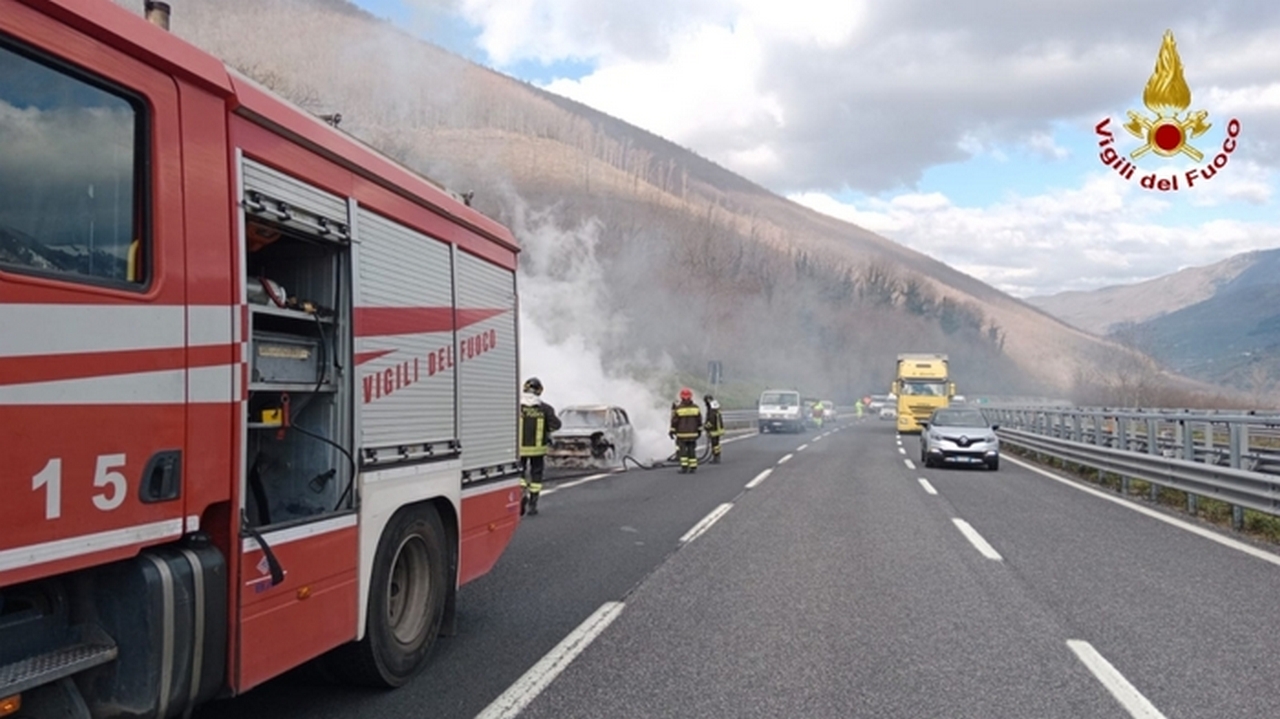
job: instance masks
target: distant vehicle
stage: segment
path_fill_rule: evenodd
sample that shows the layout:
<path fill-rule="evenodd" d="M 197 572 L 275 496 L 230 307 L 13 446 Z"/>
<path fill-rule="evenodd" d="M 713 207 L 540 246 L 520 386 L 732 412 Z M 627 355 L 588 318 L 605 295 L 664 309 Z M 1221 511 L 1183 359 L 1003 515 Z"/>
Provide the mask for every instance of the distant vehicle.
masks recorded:
<path fill-rule="evenodd" d="M 580 405 L 563 408 L 559 413 L 562 427 L 553 433 L 546 460 L 550 466 L 579 468 L 604 467 L 615 465 L 632 452 L 634 441 L 634 430 L 626 411 L 620 407 L 605 405 Z"/>
<path fill-rule="evenodd" d="M 834 401 L 824 399 L 822 401 L 824 408 L 824 420 L 828 421 L 837 419 L 838 415 Z"/>
<path fill-rule="evenodd" d="M 921 461 L 927 467 L 943 464 L 983 465 L 994 472 L 999 466 L 1000 442 L 995 432 L 999 425 L 992 425 L 977 408 L 939 408 L 924 422 L 921 437 Z"/>
<path fill-rule="evenodd" d="M 917 433 L 921 431 L 920 422 L 928 418 L 934 410 L 948 406 L 951 396 L 955 394 L 955 384 L 950 381 L 947 354 L 899 354 L 897 360 L 897 367 L 892 390 L 897 398 L 897 428 L 900 433 Z"/>
<path fill-rule="evenodd" d="M 892 395 L 882 395 L 871 395 L 870 397 L 871 401 L 866 408 L 868 412 L 878 412 L 883 407 L 892 403 Z"/>
<path fill-rule="evenodd" d="M 897 412 L 894 407 L 885 405 L 880 407 L 878 415 L 879 419 L 884 420 L 894 420 L 897 416 Z"/>
<path fill-rule="evenodd" d="M 782 431 L 801 432 L 804 428 L 803 408 L 800 393 L 793 390 L 775 390 L 765 390 L 761 395 L 758 405 L 758 425 L 760 433 Z"/>

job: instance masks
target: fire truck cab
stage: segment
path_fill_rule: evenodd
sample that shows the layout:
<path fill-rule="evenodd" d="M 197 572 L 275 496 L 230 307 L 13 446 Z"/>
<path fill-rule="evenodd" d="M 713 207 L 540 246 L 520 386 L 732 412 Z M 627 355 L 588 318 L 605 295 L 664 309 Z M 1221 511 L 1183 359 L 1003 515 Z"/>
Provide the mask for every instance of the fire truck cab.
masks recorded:
<path fill-rule="evenodd" d="M 437 634 L 451 630 L 456 589 L 492 568 L 520 521 L 517 446 L 516 242 L 509 231 L 445 190 L 296 108 L 145 19 L 104 0 L 0 0 L 0 485 L 5 497 L 0 533 L 0 716 L 173 717 L 212 697 L 238 694 L 308 660 L 337 651 L 335 666 L 360 683 L 397 687 L 422 669 Z"/>

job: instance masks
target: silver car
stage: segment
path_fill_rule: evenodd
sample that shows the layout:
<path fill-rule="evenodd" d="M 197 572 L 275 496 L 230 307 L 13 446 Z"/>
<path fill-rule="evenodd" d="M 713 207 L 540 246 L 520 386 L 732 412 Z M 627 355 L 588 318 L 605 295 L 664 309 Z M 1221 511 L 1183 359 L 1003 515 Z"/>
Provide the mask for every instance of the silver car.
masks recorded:
<path fill-rule="evenodd" d="M 983 465 L 994 472 L 999 468 L 1000 443 L 995 431 L 999 427 L 989 423 L 977 408 L 951 408 L 936 409 L 927 422 L 922 423 L 921 442 L 921 461 L 927 467 L 946 464 Z"/>
<path fill-rule="evenodd" d="M 634 431 L 626 411 L 620 407 L 603 405 L 568 406 L 558 413 L 562 427 L 552 434 L 547 456 L 549 466 L 560 467 L 586 468 L 614 466 L 631 453 L 634 440 Z"/>

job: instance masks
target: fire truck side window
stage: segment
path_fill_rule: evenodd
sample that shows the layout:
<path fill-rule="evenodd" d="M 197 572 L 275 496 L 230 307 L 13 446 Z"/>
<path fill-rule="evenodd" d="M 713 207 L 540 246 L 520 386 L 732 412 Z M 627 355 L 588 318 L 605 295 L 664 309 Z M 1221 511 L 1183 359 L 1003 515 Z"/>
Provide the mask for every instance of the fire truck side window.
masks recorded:
<path fill-rule="evenodd" d="M 0 269 L 100 284 L 138 286 L 145 282 L 145 232 L 138 220 L 142 215 L 136 204 L 142 194 L 140 149 L 145 147 L 142 102 L 22 51 L 0 39 L 0 170 Z"/>

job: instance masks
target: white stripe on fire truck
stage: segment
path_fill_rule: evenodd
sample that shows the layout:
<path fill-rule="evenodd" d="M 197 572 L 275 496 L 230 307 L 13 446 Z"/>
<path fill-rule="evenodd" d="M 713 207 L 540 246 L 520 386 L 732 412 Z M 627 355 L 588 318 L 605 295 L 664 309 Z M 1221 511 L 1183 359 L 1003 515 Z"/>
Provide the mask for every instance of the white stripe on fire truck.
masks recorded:
<path fill-rule="evenodd" d="M 239 363 L 209 367 L 200 367 L 189 370 L 187 398 L 190 403 L 228 403 L 239 399 L 238 389 Z"/>
<path fill-rule="evenodd" d="M 303 539 L 330 533 L 353 527 L 357 524 L 357 515 L 353 513 L 330 519 L 283 529 L 262 534 L 268 545 L 274 549 L 278 546 Z M 259 550 L 259 545 L 253 537 L 245 537 L 242 541 L 242 550 L 246 553 Z"/>
<path fill-rule="evenodd" d="M 0 349 L 0 356 L 12 357 L 72 353 L 172 348 L 183 346 L 186 340 L 185 306 L 2 304 L 0 308 L 0 337 L 5 337 Z M 47 328 L 58 328 L 55 333 Z"/>
<path fill-rule="evenodd" d="M 206 306 L 195 305 L 187 307 L 187 336 L 189 345 L 225 345 L 233 343 L 238 329 L 238 308 L 229 305 L 217 306 Z"/>
<path fill-rule="evenodd" d="M 93 405 L 116 404 L 180 404 L 187 402 L 186 371 L 175 369 L 157 371 L 10 385 L 0 385 L 0 405 Z M 191 381 L 190 403 L 224 403 L 236 400 L 236 376 L 239 364 L 190 369 Z"/>
<path fill-rule="evenodd" d="M 111 549 L 180 536 L 183 531 L 184 521 L 180 518 L 112 530 L 0 551 L 0 573 L 35 564 L 57 561 Z"/>

